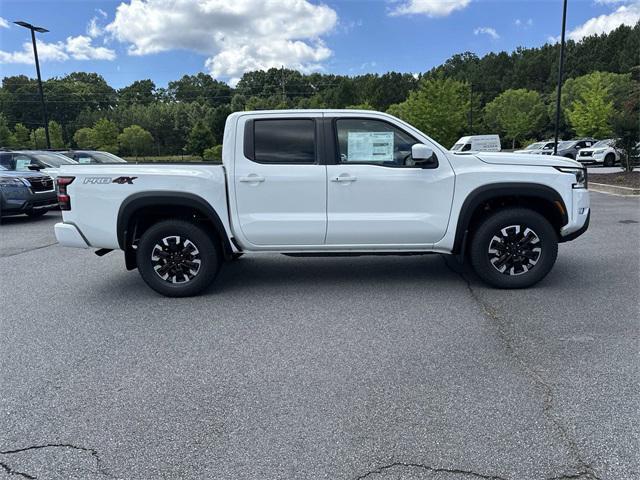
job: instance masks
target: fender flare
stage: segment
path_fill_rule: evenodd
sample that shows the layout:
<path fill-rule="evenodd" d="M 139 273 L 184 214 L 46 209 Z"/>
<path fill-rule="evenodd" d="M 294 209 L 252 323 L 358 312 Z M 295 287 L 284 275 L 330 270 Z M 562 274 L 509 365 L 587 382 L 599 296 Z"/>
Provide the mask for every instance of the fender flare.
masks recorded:
<path fill-rule="evenodd" d="M 154 191 L 150 192 L 142 192 L 131 195 L 124 200 L 120 206 L 117 219 L 117 236 L 119 247 L 126 252 L 126 248 L 128 243 L 131 232 L 127 232 L 131 220 L 135 213 L 141 208 L 160 205 L 165 205 L 194 208 L 204 215 L 215 227 L 225 253 L 231 252 L 231 247 L 225 227 L 215 209 L 203 198 L 197 195 L 189 193 L 173 191 Z"/>
<path fill-rule="evenodd" d="M 499 183 L 484 185 L 476 189 L 469 193 L 462 205 L 458 219 L 452 253 L 457 254 L 464 251 L 464 241 L 468 234 L 468 229 L 472 218 L 478 205 L 495 198 L 504 197 L 527 198 L 541 199 L 557 206 L 557 201 L 560 205 L 559 209 L 562 219 L 562 226 L 568 224 L 568 219 L 567 208 L 561 195 L 551 187 L 541 184 L 526 182 L 511 182 L 507 183 Z"/>

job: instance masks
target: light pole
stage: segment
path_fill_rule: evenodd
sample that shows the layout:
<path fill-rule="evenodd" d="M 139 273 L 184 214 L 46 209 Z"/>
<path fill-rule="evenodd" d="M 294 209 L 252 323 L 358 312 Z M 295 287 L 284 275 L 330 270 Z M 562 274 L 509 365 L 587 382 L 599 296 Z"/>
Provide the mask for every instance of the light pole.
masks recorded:
<path fill-rule="evenodd" d="M 34 53 L 38 82 L 39 91 L 43 114 L 43 118 L 46 141 L 47 148 L 50 149 L 51 147 L 49 132 L 48 119 L 42 84 L 38 55 L 37 50 L 35 32 L 44 33 L 49 32 L 48 30 L 42 27 L 38 27 L 23 21 L 15 21 L 14 23 L 30 30 Z"/>
<path fill-rule="evenodd" d="M 565 37 L 567 4 L 567 0 L 564 0 L 563 5 L 562 27 L 561 36 L 560 56 L 559 60 L 558 81 L 557 92 L 556 111 L 554 139 L 554 150 L 553 155 L 557 154 L 558 139 L 559 131 L 560 112 L 561 104 L 561 93 L 563 73 L 564 63 Z"/>

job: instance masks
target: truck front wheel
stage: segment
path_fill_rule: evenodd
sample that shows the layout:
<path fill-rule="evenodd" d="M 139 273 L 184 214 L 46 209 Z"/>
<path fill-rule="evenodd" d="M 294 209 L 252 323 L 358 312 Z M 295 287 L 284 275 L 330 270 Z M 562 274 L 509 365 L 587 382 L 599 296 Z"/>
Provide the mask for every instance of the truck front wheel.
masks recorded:
<path fill-rule="evenodd" d="M 139 272 L 146 283 L 153 289 L 163 295 L 173 297 L 183 297 L 195 295 L 203 291 L 213 282 L 220 268 L 221 260 L 219 249 L 206 230 L 190 222 L 179 220 L 168 220 L 157 223 L 146 230 L 140 239 L 136 253 L 136 260 Z"/>
<path fill-rule="evenodd" d="M 487 283 L 498 288 L 524 288 L 534 285 L 547 275 L 556 261 L 558 248 L 557 234 L 549 221 L 537 212 L 524 208 L 505 208 L 486 218 L 478 227 L 471 239 L 470 258 L 472 266 L 479 277 Z"/>

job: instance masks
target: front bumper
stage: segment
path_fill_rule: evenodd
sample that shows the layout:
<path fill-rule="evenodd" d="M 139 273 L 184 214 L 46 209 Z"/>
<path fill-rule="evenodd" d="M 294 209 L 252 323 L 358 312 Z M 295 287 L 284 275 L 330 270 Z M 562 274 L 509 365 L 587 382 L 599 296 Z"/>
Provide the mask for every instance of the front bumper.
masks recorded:
<path fill-rule="evenodd" d="M 589 191 L 586 189 L 573 189 L 572 194 L 572 202 L 571 206 L 567 205 L 567 208 L 571 208 L 569 215 L 569 221 L 560 231 L 560 242 L 564 242 L 572 240 L 583 234 L 588 229 L 590 218 L 590 202 Z"/>
<path fill-rule="evenodd" d="M 73 224 L 61 222 L 54 225 L 55 236 L 60 245 L 77 248 L 90 248 L 90 246 L 85 238 L 77 227 Z"/>
<path fill-rule="evenodd" d="M 3 215 L 13 215 L 22 214 L 35 211 L 58 209 L 58 203 L 56 191 L 31 193 L 17 189 L 13 190 L 3 189 L 3 198 L 1 211 Z"/>

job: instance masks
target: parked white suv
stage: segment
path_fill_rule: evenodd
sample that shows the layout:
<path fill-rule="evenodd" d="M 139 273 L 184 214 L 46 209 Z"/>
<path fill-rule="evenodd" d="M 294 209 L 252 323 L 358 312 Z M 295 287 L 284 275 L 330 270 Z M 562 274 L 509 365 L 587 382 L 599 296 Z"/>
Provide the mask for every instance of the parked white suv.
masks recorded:
<path fill-rule="evenodd" d="M 582 163 L 595 163 L 602 164 L 605 166 L 613 166 L 620 161 L 621 153 L 615 146 L 617 139 L 606 139 L 599 141 L 590 147 L 581 149 L 575 159 Z"/>
<path fill-rule="evenodd" d="M 586 170 L 573 160 L 552 156 L 493 153 L 452 153 L 409 124 L 385 113 L 351 110 L 294 110 L 231 113 L 226 122 L 221 165 L 193 164 L 184 165 L 130 164 L 63 166 L 58 182 L 63 221 L 55 226 L 56 237 L 62 245 L 98 249 L 99 256 L 113 249 L 123 249 L 127 269 L 137 269 L 150 287 L 167 296 L 186 296 L 201 292 L 214 280 L 223 262 L 243 253 L 277 252 L 296 255 L 438 253 L 469 258 L 477 274 L 488 283 L 499 288 L 520 288 L 534 285 L 550 271 L 557 257 L 558 243 L 574 239 L 587 229 L 590 215 Z"/>

